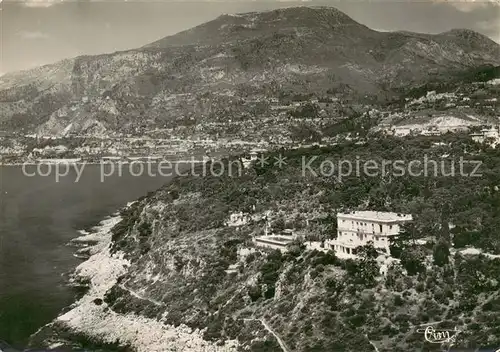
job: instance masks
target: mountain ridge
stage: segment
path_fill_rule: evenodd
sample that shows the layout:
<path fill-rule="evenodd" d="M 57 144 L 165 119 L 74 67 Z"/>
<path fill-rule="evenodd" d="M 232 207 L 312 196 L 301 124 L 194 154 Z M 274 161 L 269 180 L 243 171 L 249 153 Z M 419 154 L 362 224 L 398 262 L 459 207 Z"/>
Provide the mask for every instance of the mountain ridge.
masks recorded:
<path fill-rule="evenodd" d="M 0 119 L 0 128 L 15 131 L 35 132 L 51 135 L 74 133 L 80 134 L 139 133 L 140 126 L 157 127 L 180 126 L 185 118 L 202 126 L 214 120 L 213 111 L 235 107 L 234 115 L 248 114 L 247 101 L 284 95 L 309 93 L 319 96 L 331 94 L 335 97 L 347 97 L 355 100 L 368 95 L 380 99 L 400 94 L 401 90 L 414 88 L 436 79 L 446 81 L 460 72 L 487 65 L 500 66 L 500 46 L 486 37 L 469 30 L 454 30 L 438 34 L 410 34 L 398 32 L 378 32 L 358 23 L 337 9 L 325 7 L 316 8 L 296 7 L 263 12 L 220 16 L 213 20 L 136 49 L 94 56 L 82 56 L 32 70 L 2 76 L 0 80 L 0 108 L 6 113 Z M 208 94 L 226 102 L 218 104 L 203 99 Z M 243 107 L 229 101 L 229 95 L 242 102 Z"/>

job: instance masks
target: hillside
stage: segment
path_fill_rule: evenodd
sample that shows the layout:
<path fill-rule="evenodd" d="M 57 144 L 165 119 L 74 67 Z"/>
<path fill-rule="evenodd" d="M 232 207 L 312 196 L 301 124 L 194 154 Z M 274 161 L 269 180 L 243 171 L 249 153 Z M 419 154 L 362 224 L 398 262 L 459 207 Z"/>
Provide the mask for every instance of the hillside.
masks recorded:
<path fill-rule="evenodd" d="M 441 345 L 426 343 L 418 326 L 428 323 L 440 323 L 436 328 L 460 329 L 455 346 L 466 348 L 493 347 L 500 345 L 499 317 L 500 307 L 500 257 L 472 254 L 470 248 L 500 255 L 500 242 L 498 237 L 499 215 L 500 154 L 498 150 L 484 149 L 463 137 L 450 135 L 443 138 L 409 138 L 406 142 L 390 138 L 370 141 L 364 145 L 349 143 L 335 147 L 306 149 L 283 152 L 287 163 L 284 167 L 251 165 L 239 176 L 178 177 L 170 184 L 140 200 L 122 212 L 122 221 L 114 227 L 102 246 L 77 271 L 77 282 L 88 286 L 89 292 L 51 325 L 40 331 L 33 343 L 75 339 L 88 346 L 121 346 L 121 351 L 253 351 L 408 352 L 441 351 Z M 336 235 L 335 212 L 349 209 L 375 209 L 413 214 L 415 222 L 393 245 L 393 260 L 381 259 L 369 246 L 363 249 L 358 260 L 337 258 L 333 253 L 305 249 L 302 242 L 295 242 L 286 254 L 254 247 L 251 238 L 263 232 L 265 221 L 257 219 L 265 213 L 274 232 L 284 228 L 293 229 L 307 241 L 331 238 Z M 348 176 L 344 177 L 303 175 L 303 158 L 317 158 L 311 167 L 318 173 L 320 163 L 327 160 L 424 160 L 425 155 L 431 160 L 445 160 L 448 166 L 462 158 L 481 161 L 482 177 L 452 176 Z M 257 218 L 237 228 L 224 225 L 230 214 L 238 211 L 248 212 Z M 464 171 L 470 172 L 473 165 L 466 165 Z"/>
<path fill-rule="evenodd" d="M 23 132 L 36 132 L 47 135 L 91 134 L 104 136 L 119 133 L 138 135 L 155 128 L 186 129 L 190 135 L 206 129 L 209 136 L 217 135 L 209 126 L 213 123 L 228 123 L 232 120 L 257 121 L 274 114 L 269 104 L 270 98 L 282 102 L 304 93 L 334 101 L 360 102 L 367 99 L 378 104 L 401 96 L 429 82 L 449 82 L 481 67 L 500 66 L 499 45 L 484 36 L 469 30 L 455 30 L 435 35 L 401 32 L 388 33 L 371 30 L 334 8 L 298 7 L 263 12 L 221 16 L 214 20 L 135 50 L 95 56 L 83 56 L 34 69 L 2 76 L 0 83 L 0 130 Z M 269 125 L 254 130 L 255 137 L 267 130 Z M 236 135 L 229 130 L 220 132 L 229 137 Z M 331 118 L 340 117 L 332 112 Z"/>

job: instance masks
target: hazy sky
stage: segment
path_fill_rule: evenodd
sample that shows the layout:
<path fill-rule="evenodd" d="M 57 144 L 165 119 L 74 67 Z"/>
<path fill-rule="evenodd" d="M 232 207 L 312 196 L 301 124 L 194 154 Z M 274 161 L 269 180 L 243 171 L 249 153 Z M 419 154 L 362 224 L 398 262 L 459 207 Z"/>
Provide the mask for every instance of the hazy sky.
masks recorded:
<path fill-rule="evenodd" d="M 255 11 L 282 7 L 324 5 L 335 6 L 359 22 L 377 30 L 407 30 L 421 32 L 436 33 L 455 28 L 469 28 L 485 34 L 500 43 L 500 5 L 486 0 L 467 1 L 413 0 L 388 1 L 374 0 L 369 1 L 351 0 L 311 1 L 263 0 L 191 1 L 181 0 L 173 2 L 168 0 L 146 1 L 118 0 L 114 1 L 70 0 L 4 0 L 0 0 L 1 59 L 0 73 L 28 68 L 83 54 L 97 54 L 138 47 L 163 37 L 212 19 L 224 13 L 233 13 Z"/>

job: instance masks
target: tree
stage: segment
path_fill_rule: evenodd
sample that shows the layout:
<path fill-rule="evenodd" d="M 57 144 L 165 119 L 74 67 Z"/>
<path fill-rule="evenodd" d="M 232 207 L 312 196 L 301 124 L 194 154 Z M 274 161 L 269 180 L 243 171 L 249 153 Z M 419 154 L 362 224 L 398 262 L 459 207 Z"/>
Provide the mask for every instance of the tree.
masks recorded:
<path fill-rule="evenodd" d="M 449 219 L 450 207 L 448 203 L 444 203 L 442 208 L 441 215 L 441 238 L 445 241 L 449 243 L 450 241 L 450 236 Z"/>
<path fill-rule="evenodd" d="M 400 232 L 397 235 L 390 237 L 389 244 L 389 249 L 392 257 L 400 259 L 403 252 L 411 246 L 415 244 L 415 240 L 417 231 L 416 225 L 413 223 L 409 223 L 401 226 Z"/>
<path fill-rule="evenodd" d="M 391 255 L 392 256 L 401 260 L 401 264 L 405 269 L 409 275 L 416 275 L 417 273 L 426 271 L 423 263 L 425 259 L 425 253 L 415 243 L 410 243 L 410 239 L 413 237 L 414 229 L 414 225 L 410 224 L 408 225 L 403 225 L 401 231 L 398 235 L 390 237 L 390 243 L 389 247 Z"/>
<path fill-rule="evenodd" d="M 303 242 L 303 241 L 299 239 L 294 239 L 291 243 L 287 245 L 288 249 L 287 255 L 292 257 L 294 258 L 298 257 L 303 253 L 306 248 L 306 246 Z"/>
<path fill-rule="evenodd" d="M 425 252 L 419 246 L 413 245 L 405 249 L 401 256 L 401 264 L 405 269 L 409 275 L 414 275 L 425 272 L 425 267 L 424 263 L 425 257 Z"/>
<path fill-rule="evenodd" d="M 449 263 L 449 254 L 450 256 L 449 246 L 447 242 L 443 239 L 440 239 L 435 245 L 433 249 L 433 263 L 436 265 L 441 267 Z"/>
<path fill-rule="evenodd" d="M 402 265 L 397 263 L 392 263 L 388 268 L 386 276 L 386 283 L 387 287 L 394 288 L 395 288 L 398 283 L 402 282 L 403 277 L 404 278 Z"/>
<path fill-rule="evenodd" d="M 289 112 L 289 115 L 294 118 L 317 118 L 319 113 L 319 107 L 316 105 L 309 103 L 307 103 L 302 106 L 294 111 Z"/>
<path fill-rule="evenodd" d="M 372 260 L 377 258 L 378 257 L 378 253 L 374 246 L 372 241 L 371 241 L 366 245 L 355 248 L 354 252 L 364 260 Z"/>
<path fill-rule="evenodd" d="M 272 225 L 272 229 L 273 233 L 278 233 L 282 232 L 285 228 L 285 220 L 281 217 L 280 216 Z"/>
<path fill-rule="evenodd" d="M 262 266 L 260 272 L 261 272 L 261 276 L 259 281 L 260 285 L 264 286 L 264 297 L 267 299 L 274 297 L 275 289 L 275 285 L 279 277 L 281 268 L 284 260 L 282 254 L 279 250 L 275 250 L 267 255 L 266 262 Z"/>
<path fill-rule="evenodd" d="M 373 244 L 374 243 L 370 241 L 367 245 L 355 248 L 354 253 L 360 257 L 360 259 L 356 266 L 356 270 L 355 275 L 359 282 L 369 287 L 375 285 L 377 277 L 379 273 L 379 268 L 376 259 L 378 257 L 378 253 Z"/>

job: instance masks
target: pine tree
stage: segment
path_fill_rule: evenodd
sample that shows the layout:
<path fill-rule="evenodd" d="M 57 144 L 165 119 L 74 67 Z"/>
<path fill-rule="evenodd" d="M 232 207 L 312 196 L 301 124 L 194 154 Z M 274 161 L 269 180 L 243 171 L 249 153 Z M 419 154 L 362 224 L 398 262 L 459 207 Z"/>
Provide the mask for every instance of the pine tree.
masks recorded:
<path fill-rule="evenodd" d="M 440 239 L 436 244 L 433 249 L 433 263 L 436 265 L 441 267 L 449 263 L 449 258 L 450 252 L 448 243 L 443 239 Z"/>

